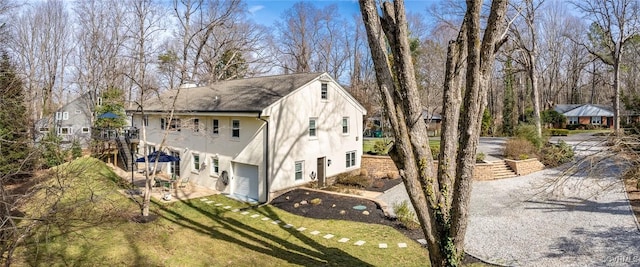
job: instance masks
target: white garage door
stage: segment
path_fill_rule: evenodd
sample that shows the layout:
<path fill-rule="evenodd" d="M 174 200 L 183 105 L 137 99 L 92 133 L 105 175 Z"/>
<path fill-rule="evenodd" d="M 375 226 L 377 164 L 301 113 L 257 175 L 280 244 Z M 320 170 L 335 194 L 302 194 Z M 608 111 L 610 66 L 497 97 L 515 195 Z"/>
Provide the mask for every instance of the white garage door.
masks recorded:
<path fill-rule="evenodd" d="M 233 194 L 242 199 L 248 201 L 258 201 L 258 166 L 236 163 L 234 163 L 234 190 Z"/>

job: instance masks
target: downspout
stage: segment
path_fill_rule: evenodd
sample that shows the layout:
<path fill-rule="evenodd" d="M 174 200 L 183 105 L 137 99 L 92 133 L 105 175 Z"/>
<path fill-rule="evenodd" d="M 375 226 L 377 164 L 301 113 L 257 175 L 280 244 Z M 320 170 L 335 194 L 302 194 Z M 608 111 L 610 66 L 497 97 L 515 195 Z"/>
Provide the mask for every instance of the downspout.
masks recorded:
<path fill-rule="evenodd" d="M 265 185 L 266 201 L 260 204 L 265 204 L 269 202 L 270 202 L 269 185 L 269 131 L 269 121 L 264 119 L 261 117 L 262 111 L 259 111 L 257 119 L 261 120 L 266 123 L 265 124 L 265 136 L 266 134 L 265 141 L 265 151 L 264 155 L 265 161 L 264 160 L 265 168 Z"/>

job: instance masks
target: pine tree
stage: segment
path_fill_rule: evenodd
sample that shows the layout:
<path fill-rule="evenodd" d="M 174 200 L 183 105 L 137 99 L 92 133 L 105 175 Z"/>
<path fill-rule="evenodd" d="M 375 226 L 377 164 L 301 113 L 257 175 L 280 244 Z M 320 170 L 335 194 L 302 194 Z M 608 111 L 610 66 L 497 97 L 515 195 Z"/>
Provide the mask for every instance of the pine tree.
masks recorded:
<path fill-rule="evenodd" d="M 34 166 L 33 161 L 29 159 L 31 144 L 28 134 L 28 116 L 26 113 L 25 101 L 23 93 L 22 83 L 16 75 L 15 69 L 12 65 L 6 52 L 2 52 L 0 59 L 0 108 L 0 148 L 0 178 L 9 177 L 18 178 L 29 173 Z"/>

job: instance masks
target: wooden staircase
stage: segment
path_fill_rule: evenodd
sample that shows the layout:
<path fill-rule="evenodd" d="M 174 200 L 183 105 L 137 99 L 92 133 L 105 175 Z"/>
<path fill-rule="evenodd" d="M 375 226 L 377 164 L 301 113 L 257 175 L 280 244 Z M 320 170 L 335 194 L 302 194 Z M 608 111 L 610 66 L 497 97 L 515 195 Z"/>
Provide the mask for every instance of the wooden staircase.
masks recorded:
<path fill-rule="evenodd" d="M 494 179 L 499 179 L 516 177 L 517 175 L 509 166 L 504 160 L 498 160 L 500 161 L 495 161 L 491 162 L 492 164 L 492 171 L 494 175 Z"/>

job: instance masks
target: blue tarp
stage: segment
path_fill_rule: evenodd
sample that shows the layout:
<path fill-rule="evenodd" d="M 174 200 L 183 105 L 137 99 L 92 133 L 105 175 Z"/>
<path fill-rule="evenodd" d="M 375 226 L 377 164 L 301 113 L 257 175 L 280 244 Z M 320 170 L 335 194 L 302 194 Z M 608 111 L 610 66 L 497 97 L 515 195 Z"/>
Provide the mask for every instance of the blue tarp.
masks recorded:
<path fill-rule="evenodd" d="M 148 157 L 143 157 L 136 159 L 136 162 L 145 162 L 145 158 L 148 158 L 149 163 L 150 162 L 155 162 L 157 157 L 158 158 L 158 162 L 175 162 L 180 161 L 179 157 L 172 156 L 160 151 L 156 151 L 146 156 Z"/>
<path fill-rule="evenodd" d="M 120 117 L 118 115 L 111 112 L 107 112 L 105 113 L 104 113 L 98 116 L 99 119 L 115 119 Z"/>

